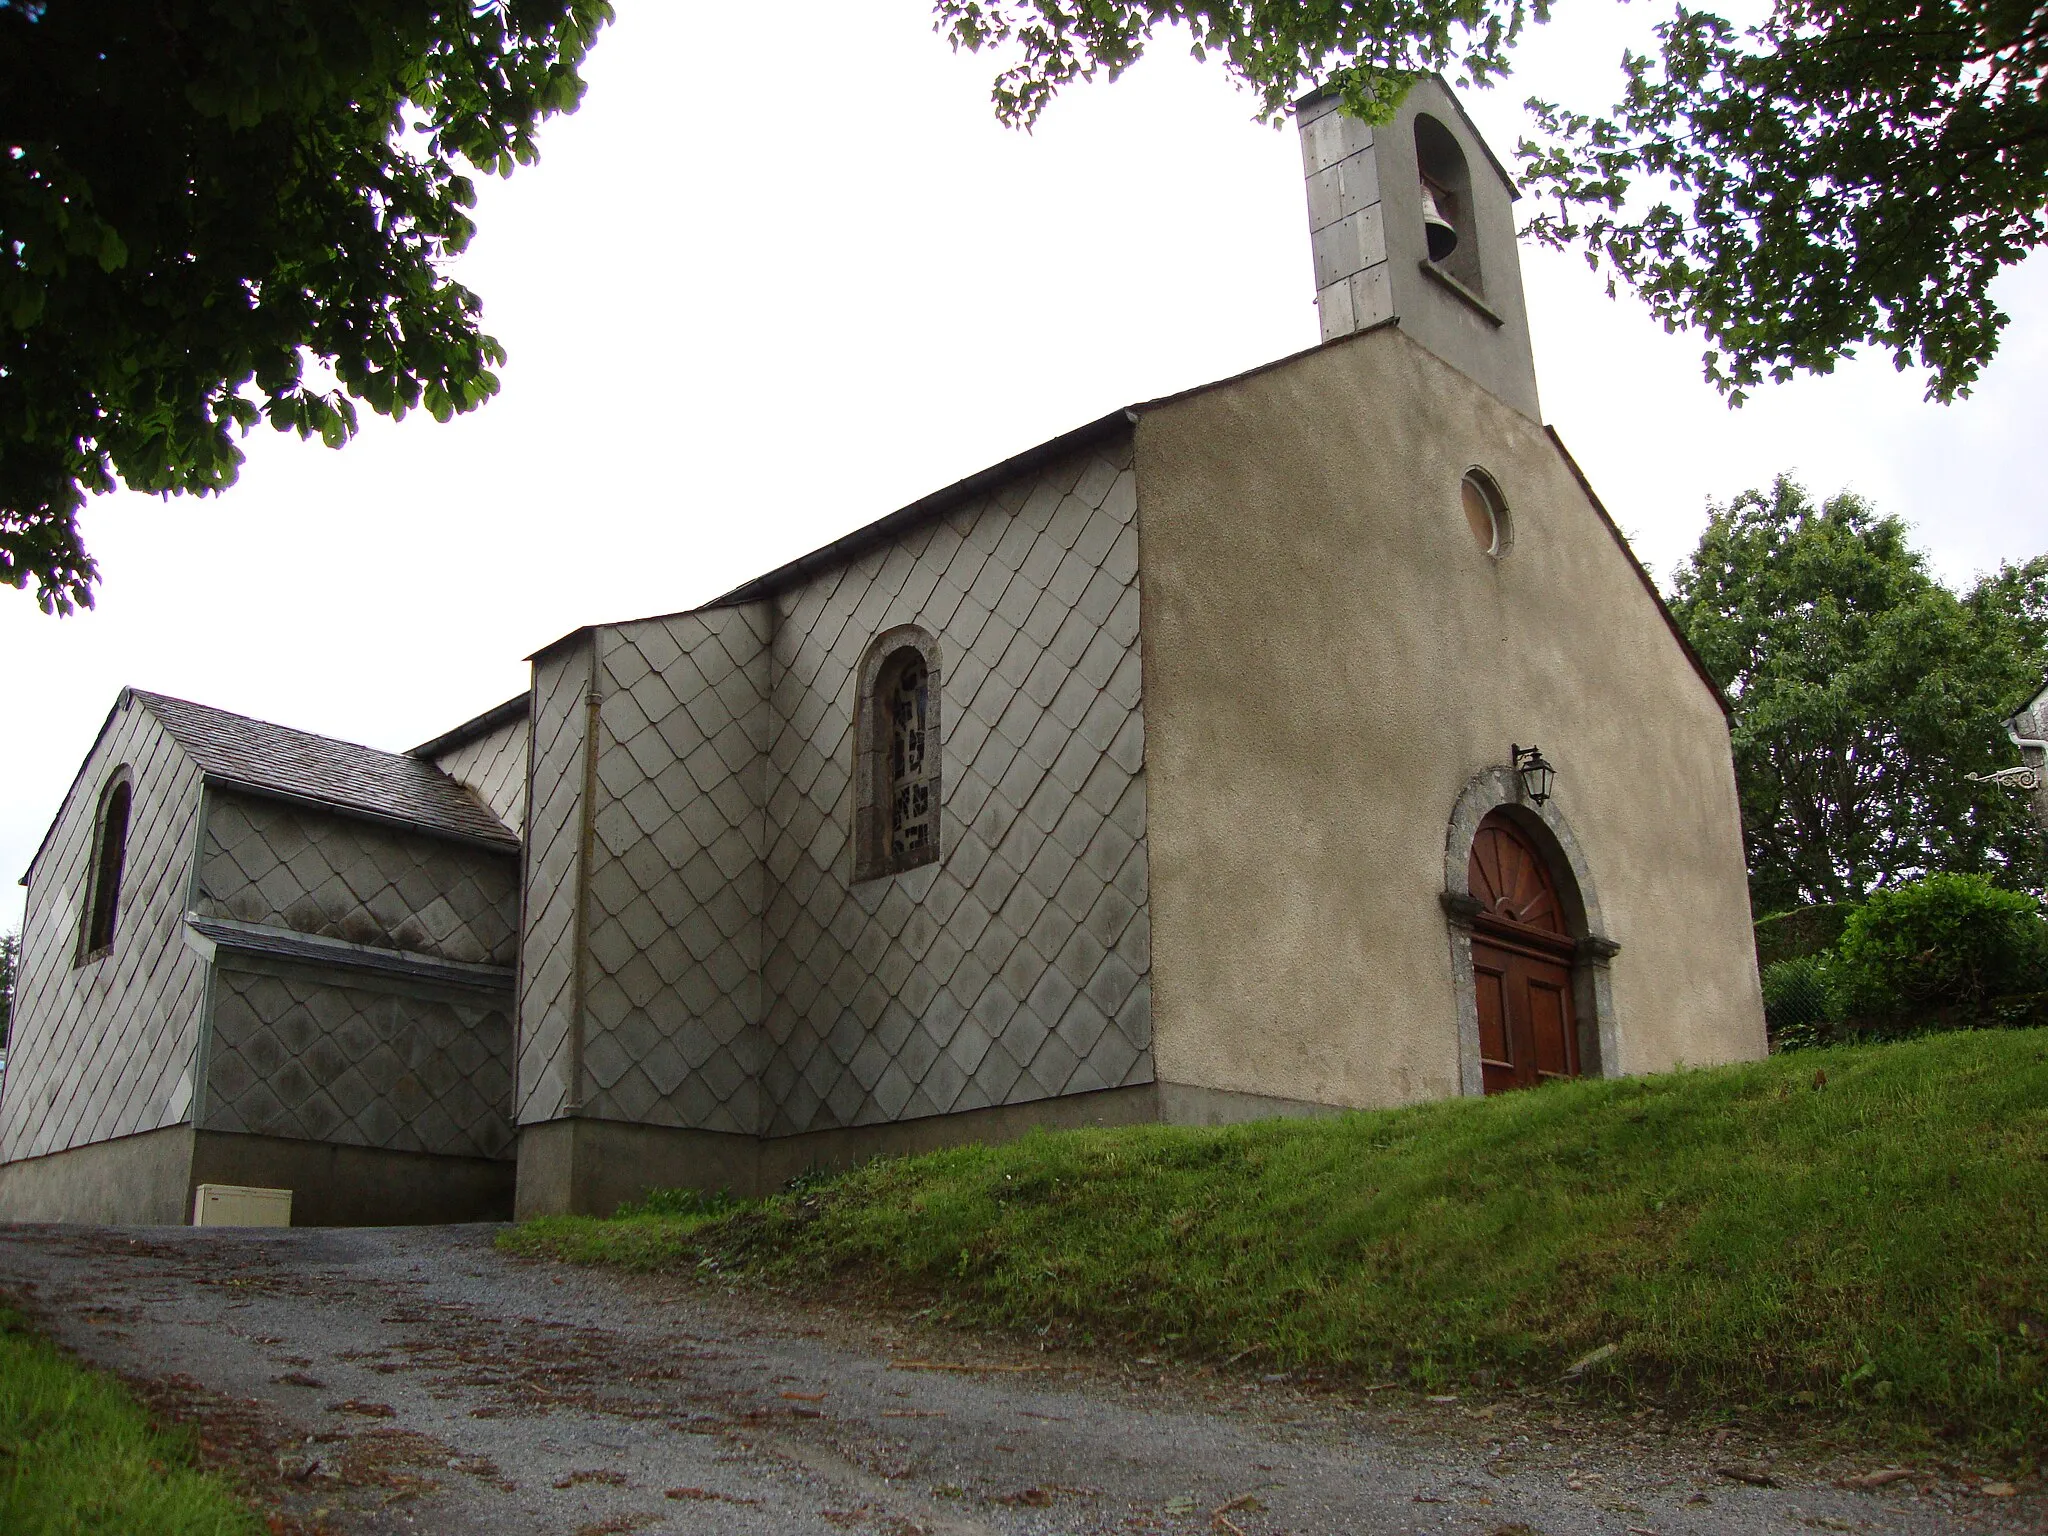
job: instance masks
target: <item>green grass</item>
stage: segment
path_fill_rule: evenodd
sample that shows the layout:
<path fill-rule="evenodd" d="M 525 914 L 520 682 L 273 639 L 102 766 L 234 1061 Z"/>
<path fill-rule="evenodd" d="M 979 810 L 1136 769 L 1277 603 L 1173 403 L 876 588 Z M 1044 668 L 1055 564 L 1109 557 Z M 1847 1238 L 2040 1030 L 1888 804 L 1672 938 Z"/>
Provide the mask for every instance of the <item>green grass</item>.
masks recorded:
<path fill-rule="evenodd" d="M 1901 1043 L 1794 1053 L 1765 1062 L 1308 1121 L 1065 1133 L 871 1164 L 807 1191 L 714 1213 L 539 1219 L 504 1235 L 510 1250 L 644 1268 L 692 1268 L 913 1299 L 970 1323 L 1044 1329 L 1077 1343 L 1125 1342 L 1194 1359 L 1243 1358 L 1265 1369 L 1310 1367 L 1427 1386 L 1552 1384 L 1571 1361 L 1611 1343 L 1616 1352 L 1585 1377 L 1586 1390 L 1649 1395 L 1685 1409 L 1789 1414 L 1906 1444 L 1937 1439 L 2003 1458 L 2048 1448 L 2048 1030 L 1958 1033 Z"/>
<path fill-rule="evenodd" d="M 0 1532 L 13 1536 L 254 1536 L 264 1527 L 218 1478 L 192 1468 L 188 1441 L 153 1428 L 144 1412 L 114 1379 L 79 1366 L 25 1328 L 18 1315 L 0 1307 Z"/>

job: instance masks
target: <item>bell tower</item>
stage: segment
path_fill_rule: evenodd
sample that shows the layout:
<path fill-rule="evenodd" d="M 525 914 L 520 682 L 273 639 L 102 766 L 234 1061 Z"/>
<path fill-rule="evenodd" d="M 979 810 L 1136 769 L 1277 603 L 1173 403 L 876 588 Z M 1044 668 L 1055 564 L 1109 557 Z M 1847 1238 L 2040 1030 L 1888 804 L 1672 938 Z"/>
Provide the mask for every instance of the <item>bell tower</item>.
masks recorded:
<path fill-rule="evenodd" d="M 1390 122 L 1376 129 L 1342 112 L 1334 92 L 1316 92 L 1296 103 L 1307 190 L 1321 336 L 1325 343 L 1392 319 L 1417 342 L 1530 419 L 1541 421 L 1511 203 L 1519 196 L 1513 182 L 1442 79 L 1432 75 L 1415 83 Z"/>

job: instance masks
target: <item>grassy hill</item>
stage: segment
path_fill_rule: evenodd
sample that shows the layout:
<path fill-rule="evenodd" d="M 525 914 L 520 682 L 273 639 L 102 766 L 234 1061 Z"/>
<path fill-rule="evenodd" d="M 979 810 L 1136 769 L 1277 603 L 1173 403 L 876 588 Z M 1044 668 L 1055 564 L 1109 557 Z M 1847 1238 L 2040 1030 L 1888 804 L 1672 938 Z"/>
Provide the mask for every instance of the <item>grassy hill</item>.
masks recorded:
<path fill-rule="evenodd" d="M 1239 1359 L 1267 1370 L 1308 1365 L 1433 1389 L 1478 1382 L 1499 1389 L 1555 1382 L 1573 1361 L 1614 1346 L 1582 1379 L 1588 1390 L 1650 1395 L 1683 1407 L 1802 1414 L 1818 1425 L 1848 1421 L 1898 1444 L 1938 1437 L 1992 1455 L 2036 1454 L 2048 1438 L 2048 1030 L 1954 1034 L 1898 1044 L 1796 1053 L 1757 1063 L 1307 1121 L 1066 1133 L 872 1164 L 791 1194 L 712 1212 L 541 1219 L 505 1234 L 506 1247 L 570 1260 L 744 1275 L 938 1304 L 961 1322 L 1054 1330 L 1074 1343 L 1125 1342 L 1191 1359 Z"/>

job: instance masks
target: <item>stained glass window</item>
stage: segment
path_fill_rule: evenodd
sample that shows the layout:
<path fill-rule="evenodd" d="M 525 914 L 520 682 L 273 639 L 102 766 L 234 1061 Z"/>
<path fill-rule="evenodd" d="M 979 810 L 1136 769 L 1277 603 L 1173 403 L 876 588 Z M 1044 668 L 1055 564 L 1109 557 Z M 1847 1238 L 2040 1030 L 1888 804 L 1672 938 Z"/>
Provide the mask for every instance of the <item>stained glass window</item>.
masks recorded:
<path fill-rule="evenodd" d="M 913 651 L 899 659 L 885 679 L 883 703 L 889 723 L 888 762 L 890 862 L 899 869 L 924 862 L 935 846 L 936 754 L 932 749 L 929 677 L 923 657 Z"/>

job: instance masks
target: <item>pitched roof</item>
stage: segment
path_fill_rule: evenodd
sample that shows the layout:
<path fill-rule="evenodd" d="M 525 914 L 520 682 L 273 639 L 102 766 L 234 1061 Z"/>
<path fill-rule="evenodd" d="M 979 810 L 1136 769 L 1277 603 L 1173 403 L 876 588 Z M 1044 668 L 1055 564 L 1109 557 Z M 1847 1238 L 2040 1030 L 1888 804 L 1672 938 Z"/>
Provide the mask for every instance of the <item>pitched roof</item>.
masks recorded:
<path fill-rule="evenodd" d="M 478 798 L 439 768 L 419 759 L 289 728 L 169 696 L 130 690 L 209 778 L 219 782 L 467 840 L 516 848 L 518 839 Z"/>

